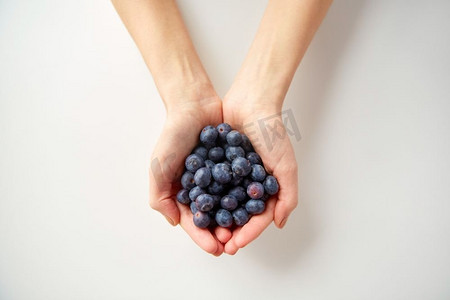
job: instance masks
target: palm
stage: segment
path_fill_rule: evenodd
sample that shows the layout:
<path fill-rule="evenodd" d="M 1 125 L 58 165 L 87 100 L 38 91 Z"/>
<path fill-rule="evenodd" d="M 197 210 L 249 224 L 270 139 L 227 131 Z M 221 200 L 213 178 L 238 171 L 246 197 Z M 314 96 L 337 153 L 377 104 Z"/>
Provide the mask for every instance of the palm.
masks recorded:
<path fill-rule="evenodd" d="M 266 205 L 266 209 L 263 214 L 252 217 L 246 225 L 233 231 L 232 237 L 225 247 L 225 252 L 232 254 L 258 237 L 261 232 L 274 220 L 277 226 L 281 227 L 284 225 L 286 212 L 294 209 L 297 203 L 297 166 L 293 149 L 288 136 L 287 136 L 281 121 L 281 115 L 276 111 L 263 106 L 239 105 L 232 101 L 224 101 L 223 108 L 223 112 L 224 122 L 229 123 L 232 127 L 237 128 L 244 132 L 252 142 L 256 151 L 261 157 L 267 171 L 275 176 L 279 182 L 280 188 L 279 193 L 269 199 Z M 277 138 L 270 140 L 262 133 L 259 120 L 268 120 L 268 126 L 270 126 L 278 132 Z M 278 123 L 279 128 L 276 127 Z"/>

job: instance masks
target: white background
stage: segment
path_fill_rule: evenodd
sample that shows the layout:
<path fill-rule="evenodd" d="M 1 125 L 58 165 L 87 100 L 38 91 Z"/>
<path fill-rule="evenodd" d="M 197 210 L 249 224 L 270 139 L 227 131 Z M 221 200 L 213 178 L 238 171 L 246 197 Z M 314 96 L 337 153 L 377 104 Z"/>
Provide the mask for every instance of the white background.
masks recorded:
<path fill-rule="evenodd" d="M 377 299 L 450 299 L 450 143 L 450 32 L 450 1 L 339 0 L 334 3 L 301 64 L 286 100 L 285 107 L 294 111 L 302 136 L 301 142 L 293 141 L 300 167 L 300 204 L 283 231 L 271 225 L 260 238 L 233 257 L 225 255 L 217 258 L 202 252 L 179 227 L 173 228 L 147 205 L 147 172 L 150 154 L 164 122 L 165 111 L 149 74 L 134 44 L 108 1 L 22 1 L 2 0 L 0 7 L 0 299 Z M 241 63 L 254 35 L 266 2 L 253 0 L 237 1 L 183 0 L 180 5 L 199 53 L 219 93 L 224 95 Z"/>

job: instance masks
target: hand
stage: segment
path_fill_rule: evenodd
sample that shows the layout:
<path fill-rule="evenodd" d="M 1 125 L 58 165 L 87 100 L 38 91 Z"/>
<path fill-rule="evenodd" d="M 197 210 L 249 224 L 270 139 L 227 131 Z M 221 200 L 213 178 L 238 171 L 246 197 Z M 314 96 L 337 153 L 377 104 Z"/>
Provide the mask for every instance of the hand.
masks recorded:
<path fill-rule="evenodd" d="M 288 216 L 296 208 L 298 201 L 297 164 L 294 151 L 281 119 L 281 105 L 272 105 L 270 101 L 264 101 L 267 99 L 257 99 L 249 100 L 231 96 L 229 92 L 223 103 L 223 113 L 224 121 L 247 135 L 252 143 L 256 151 L 261 157 L 265 167 L 268 172 L 276 177 L 279 183 L 280 188 L 278 193 L 270 198 L 266 203 L 266 210 L 260 215 L 253 216 L 246 225 L 233 231 L 231 239 L 225 244 L 225 253 L 233 255 L 240 249 L 244 247 L 259 236 L 273 220 L 278 228 L 282 228 L 286 223 Z M 271 117 L 266 125 L 276 128 L 279 137 L 271 141 L 267 141 L 259 127 L 258 121 L 266 118 Z M 274 126 L 278 124 L 278 128 Z"/>
<path fill-rule="evenodd" d="M 152 155 L 150 171 L 150 206 L 164 215 L 171 225 L 179 224 L 200 247 L 207 252 L 217 256 L 223 254 L 224 244 L 232 237 L 228 229 L 217 229 L 214 234 L 207 229 L 200 229 L 193 224 L 193 216 L 188 206 L 180 204 L 176 199 L 176 195 L 180 188 L 180 178 L 184 169 L 184 161 L 198 142 L 198 134 L 204 126 L 211 124 L 218 124 L 222 122 L 222 101 L 216 96 L 211 98 L 206 98 L 202 100 L 178 102 L 178 104 L 168 108 L 168 115 L 162 132 Z"/>

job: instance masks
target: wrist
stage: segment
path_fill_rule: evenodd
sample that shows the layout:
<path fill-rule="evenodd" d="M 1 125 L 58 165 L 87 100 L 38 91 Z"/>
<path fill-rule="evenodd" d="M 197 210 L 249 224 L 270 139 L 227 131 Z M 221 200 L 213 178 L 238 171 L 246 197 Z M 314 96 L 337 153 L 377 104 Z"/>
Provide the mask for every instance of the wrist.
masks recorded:
<path fill-rule="evenodd" d="M 249 111 L 254 110 L 274 112 L 279 112 L 282 108 L 287 89 L 283 84 L 278 84 L 273 80 L 265 78 L 243 77 L 243 79 L 236 79 L 224 98 L 224 103 L 238 105 L 237 107 L 245 108 Z"/>
<path fill-rule="evenodd" d="M 169 83 L 164 86 L 164 92 L 160 88 L 160 93 L 168 113 L 205 107 L 221 102 L 214 88 L 210 82 L 187 82 Z"/>

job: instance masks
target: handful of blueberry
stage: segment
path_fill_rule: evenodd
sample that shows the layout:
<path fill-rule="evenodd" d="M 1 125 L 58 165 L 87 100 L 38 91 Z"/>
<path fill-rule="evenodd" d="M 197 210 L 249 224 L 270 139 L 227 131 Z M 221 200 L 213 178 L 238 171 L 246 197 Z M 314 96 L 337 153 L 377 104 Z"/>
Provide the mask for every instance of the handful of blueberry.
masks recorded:
<path fill-rule="evenodd" d="M 208 125 L 200 132 L 200 143 L 185 160 L 185 171 L 181 178 L 182 189 L 177 193 L 177 199 L 181 204 L 189 205 L 193 215 L 193 221 L 196 226 L 201 228 L 228 227 L 235 225 L 242 226 L 248 222 L 249 218 L 253 215 L 261 214 L 265 209 L 265 201 L 272 195 L 277 194 L 279 187 L 276 178 L 268 174 L 259 155 L 255 152 L 251 143 L 247 136 L 231 128 L 229 124 L 223 123 L 215 127 Z"/>

